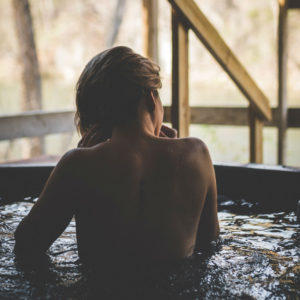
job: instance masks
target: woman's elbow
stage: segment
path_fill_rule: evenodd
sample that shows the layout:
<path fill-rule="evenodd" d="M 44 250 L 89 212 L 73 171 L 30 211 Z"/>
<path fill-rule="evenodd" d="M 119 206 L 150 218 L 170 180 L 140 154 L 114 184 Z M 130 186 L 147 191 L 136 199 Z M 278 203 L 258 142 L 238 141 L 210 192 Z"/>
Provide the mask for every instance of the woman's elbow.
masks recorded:
<path fill-rule="evenodd" d="M 24 252 L 26 252 L 26 248 L 29 246 L 26 247 L 27 244 L 28 246 L 28 242 L 25 236 L 25 233 L 21 222 L 18 226 L 15 232 L 14 233 L 15 244 L 14 251 L 16 254 L 20 254 Z"/>
<path fill-rule="evenodd" d="M 19 256 L 29 256 L 36 255 L 37 248 L 34 242 L 34 233 L 25 225 L 27 224 L 22 221 L 18 226 L 14 234 L 15 241 L 15 245 L 14 250 L 15 254 Z"/>

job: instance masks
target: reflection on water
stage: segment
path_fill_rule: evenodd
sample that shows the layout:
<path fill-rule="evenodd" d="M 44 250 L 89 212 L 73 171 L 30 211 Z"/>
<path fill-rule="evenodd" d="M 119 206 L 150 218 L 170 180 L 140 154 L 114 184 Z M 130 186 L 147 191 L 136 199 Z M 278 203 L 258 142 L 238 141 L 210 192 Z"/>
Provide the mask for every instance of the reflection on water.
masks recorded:
<path fill-rule="evenodd" d="M 227 212 L 220 212 L 219 217 L 221 225 L 220 241 L 216 244 L 215 250 L 209 256 L 198 253 L 191 259 L 180 263 L 163 275 L 143 283 L 139 282 L 128 287 L 125 274 L 120 281 L 115 283 L 113 288 L 108 288 L 102 279 L 98 279 L 96 283 L 97 299 L 265 299 L 300 299 L 300 237 L 299 228 L 294 213 L 279 213 L 250 215 L 238 215 Z M 41 261 L 35 266 L 25 267 L 17 262 L 13 253 L 14 242 L 13 233 L 18 223 L 28 212 L 32 205 L 29 201 L 0 207 L 0 299 L 82 299 L 95 298 L 95 285 L 93 290 L 79 263 L 76 249 L 75 224 L 73 220 L 65 232 L 52 246 L 49 252 L 50 261 Z"/>

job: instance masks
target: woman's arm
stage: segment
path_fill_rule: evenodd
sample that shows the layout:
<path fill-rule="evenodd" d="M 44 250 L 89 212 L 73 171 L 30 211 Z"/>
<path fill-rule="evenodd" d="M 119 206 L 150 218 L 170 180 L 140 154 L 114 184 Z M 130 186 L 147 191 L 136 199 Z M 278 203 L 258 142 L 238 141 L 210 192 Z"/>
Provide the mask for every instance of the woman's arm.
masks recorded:
<path fill-rule="evenodd" d="M 205 158 L 207 165 L 207 174 L 206 174 L 208 181 L 208 188 L 206 197 L 203 209 L 201 215 L 198 230 L 197 236 L 196 249 L 205 249 L 210 242 L 218 237 L 220 228 L 219 229 L 219 224 L 217 212 L 217 191 L 216 178 L 213 164 L 210 157 L 208 150 L 205 150 Z"/>
<path fill-rule="evenodd" d="M 44 253 L 50 246 L 60 235 L 68 225 L 74 214 L 76 197 L 76 183 L 74 180 L 76 172 L 76 160 L 77 153 L 73 150 L 64 155 L 51 174 L 38 200 L 29 213 L 20 223 L 17 228 L 15 234 L 15 251 L 17 254 L 29 256 L 33 257 Z"/>

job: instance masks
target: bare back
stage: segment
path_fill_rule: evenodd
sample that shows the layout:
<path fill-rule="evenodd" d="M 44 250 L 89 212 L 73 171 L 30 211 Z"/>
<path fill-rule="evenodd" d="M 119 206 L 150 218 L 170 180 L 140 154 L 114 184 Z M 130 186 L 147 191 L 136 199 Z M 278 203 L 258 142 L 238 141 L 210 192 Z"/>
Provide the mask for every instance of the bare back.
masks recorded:
<path fill-rule="evenodd" d="M 81 188 L 75 214 L 77 225 L 77 235 L 80 257 L 93 260 L 99 255 L 107 257 L 121 252 L 132 257 L 143 256 L 148 258 L 169 259 L 186 257 L 193 253 L 200 218 L 207 195 L 213 191 L 214 176 L 211 169 L 210 162 L 207 158 L 207 150 L 201 141 L 194 139 L 165 139 L 148 137 L 132 143 L 110 141 L 95 147 L 83 150 L 80 171 Z M 217 227 L 216 219 L 204 227 Z M 212 219 L 216 212 L 208 207 Z M 217 232 L 217 228 L 205 228 L 211 230 L 213 235 Z M 216 201 L 211 196 L 208 201 Z"/>
<path fill-rule="evenodd" d="M 185 139 L 170 139 L 147 136 L 139 139 L 127 140 L 113 140 L 85 149 L 75 149 L 63 157 L 51 175 L 38 201 L 27 216 L 22 220 L 15 233 L 17 252 L 26 253 L 32 256 L 45 252 L 64 230 L 74 215 L 76 219 L 78 248 L 80 257 L 89 264 L 108 262 L 118 256 L 121 260 L 144 259 L 165 260 L 183 258 L 191 255 L 195 248 L 197 231 L 200 246 L 205 244 L 217 236 L 219 228 L 217 216 L 216 189 L 214 170 L 206 147 L 200 140 L 191 138 Z"/>

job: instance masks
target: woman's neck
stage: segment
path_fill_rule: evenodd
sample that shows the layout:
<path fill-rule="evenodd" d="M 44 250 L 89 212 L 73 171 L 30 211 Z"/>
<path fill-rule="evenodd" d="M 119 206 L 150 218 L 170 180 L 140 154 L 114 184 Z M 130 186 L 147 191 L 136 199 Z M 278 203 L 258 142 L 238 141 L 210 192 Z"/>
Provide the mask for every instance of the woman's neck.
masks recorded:
<path fill-rule="evenodd" d="M 112 132 L 112 138 L 110 139 L 123 139 L 132 140 L 139 139 L 146 136 L 158 136 L 158 134 L 155 129 L 154 125 L 151 120 L 143 119 L 142 121 L 138 120 L 131 121 L 129 122 L 115 127 Z"/>

